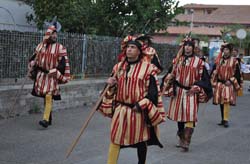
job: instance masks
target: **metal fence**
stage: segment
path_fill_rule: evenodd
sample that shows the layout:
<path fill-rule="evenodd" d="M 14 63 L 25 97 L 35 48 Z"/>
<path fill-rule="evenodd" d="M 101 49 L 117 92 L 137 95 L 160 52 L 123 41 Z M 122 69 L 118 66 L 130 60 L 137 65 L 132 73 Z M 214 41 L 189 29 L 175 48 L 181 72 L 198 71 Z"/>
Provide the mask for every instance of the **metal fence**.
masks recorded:
<path fill-rule="evenodd" d="M 72 33 L 58 33 L 58 41 L 66 47 L 70 61 L 71 73 L 76 78 L 107 76 L 111 71 L 113 66 L 117 61 L 117 56 L 120 52 L 120 48 L 121 38 L 89 35 L 76 34 Z M 42 39 L 44 32 L 33 33 L 29 32 L 20 32 L 0 31 L 0 78 L 22 78 L 26 75 L 27 71 L 28 59 L 33 53 L 37 45 Z M 168 68 L 169 63 L 172 59 L 174 54 L 176 54 L 176 47 L 174 46 L 163 44 L 154 44 L 153 46 L 157 51 L 164 68 Z"/>
<path fill-rule="evenodd" d="M 119 53 L 120 49 L 120 45 L 121 39 L 119 38 L 113 37 L 97 36 L 93 36 L 90 35 L 86 36 L 86 57 L 84 65 L 84 75 L 88 77 L 99 76 L 107 75 L 110 74 L 114 65 L 117 61 L 117 56 Z"/>
<path fill-rule="evenodd" d="M 43 32 L 39 33 L 22 32 L 18 32 L 0 31 L 0 78 L 21 78 L 25 76 L 27 72 L 28 59 L 32 56 L 37 45 L 37 44 L 41 42 L 44 34 Z M 59 42 L 63 44 L 67 49 L 70 60 L 72 74 L 76 74 L 82 71 L 83 41 L 83 35 L 77 34 L 68 33 L 59 34 Z"/>

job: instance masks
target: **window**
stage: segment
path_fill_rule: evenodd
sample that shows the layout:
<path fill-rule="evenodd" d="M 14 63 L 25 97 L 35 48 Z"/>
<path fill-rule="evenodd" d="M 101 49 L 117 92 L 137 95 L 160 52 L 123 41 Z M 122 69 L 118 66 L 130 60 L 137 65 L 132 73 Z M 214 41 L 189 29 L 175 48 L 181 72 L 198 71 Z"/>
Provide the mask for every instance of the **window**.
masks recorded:
<path fill-rule="evenodd" d="M 207 14 L 211 14 L 212 12 L 211 8 L 210 10 L 209 8 L 207 11 Z"/>

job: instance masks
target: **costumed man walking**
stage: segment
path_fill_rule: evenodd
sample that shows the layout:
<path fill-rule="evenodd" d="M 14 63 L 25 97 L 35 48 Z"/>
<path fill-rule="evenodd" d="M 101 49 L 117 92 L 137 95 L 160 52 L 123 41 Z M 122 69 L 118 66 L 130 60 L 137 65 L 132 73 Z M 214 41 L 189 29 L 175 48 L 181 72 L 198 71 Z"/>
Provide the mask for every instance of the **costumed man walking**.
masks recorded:
<path fill-rule="evenodd" d="M 51 115 L 52 107 L 52 100 L 61 100 L 59 84 L 63 84 L 67 83 L 70 79 L 70 70 L 69 61 L 65 47 L 57 42 L 57 32 L 55 26 L 50 26 L 47 30 L 44 37 L 42 42 L 36 47 L 34 55 L 31 58 L 29 62 L 29 68 L 28 73 L 30 78 L 34 80 L 34 84 L 32 92 L 32 95 L 44 98 L 44 106 L 45 106 L 44 110 L 43 119 L 39 123 L 42 127 L 46 128 L 52 124 L 52 113 Z"/>
<path fill-rule="evenodd" d="M 217 105 L 219 104 L 220 105 L 221 115 L 221 121 L 218 125 L 224 126 L 226 129 L 229 125 L 229 118 L 230 106 L 232 105 L 236 105 L 236 94 L 237 92 L 240 88 L 241 77 L 240 73 L 239 64 L 236 58 L 232 57 L 231 53 L 233 48 L 232 44 L 226 43 L 222 45 L 221 50 L 221 54 L 217 57 L 214 69 L 212 72 L 211 77 L 211 82 L 214 89 L 214 91 L 213 104 Z"/>
<path fill-rule="evenodd" d="M 142 34 L 137 36 L 137 41 L 139 41 L 142 45 L 142 50 L 143 58 L 142 56 L 143 61 L 145 61 L 152 64 L 156 66 L 157 70 L 157 74 L 160 74 L 162 72 L 163 68 L 160 61 L 159 57 L 155 49 L 151 46 L 152 42 L 152 38 L 148 35 Z M 118 61 L 120 61 L 124 58 L 126 57 L 126 48 L 127 42 L 133 37 L 131 36 L 126 36 L 122 42 L 121 47 L 122 51 L 118 56 Z"/>
<path fill-rule="evenodd" d="M 244 63 L 243 58 L 242 60 L 243 56 L 240 56 L 239 51 L 237 48 L 233 48 L 232 53 L 232 57 L 236 58 L 238 62 L 238 64 L 240 71 L 241 76 L 240 83 L 240 88 L 237 92 L 237 96 L 243 96 L 243 82 L 244 82 L 242 69 L 241 66 L 242 68 L 242 63 Z"/>
<path fill-rule="evenodd" d="M 209 76 L 207 71 L 204 65 L 204 61 L 198 57 L 194 53 L 194 48 L 195 44 L 192 38 L 188 37 L 183 40 L 182 46 L 176 57 L 173 61 L 173 66 L 172 66 L 163 80 L 163 89 L 162 91 L 165 96 L 171 97 L 168 110 L 167 116 L 169 119 L 177 122 L 178 129 L 177 134 L 179 138 L 179 143 L 175 146 L 182 148 L 182 151 L 185 152 L 189 151 L 189 147 L 194 129 L 197 122 L 198 112 L 199 103 L 206 103 L 212 96 L 212 89 Z"/>
<path fill-rule="evenodd" d="M 111 118 L 111 141 L 108 156 L 108 164 L 116 164 L 118 159 L 120 148 L 127 147 L 133 147 L 137 148 L 138 164 L 145 164 L 146 160 L 147 148 L 148 145 L 157 145 L 163 147 L 159 141 L 159 130 L 157 125 L 165 121 L 165 114 L 160 93 L 160 89 L 157 77 L 157 69 L 151 64 L 142 60 L 142 45 L 135 37 L 131 37 L 126 46 L 126 59 L 114 66 L 113 73 L 117 72 L 116 77 L 110 77 L 107 81 L 110 87 L 103 100 L 98 110 L 106 116 Z"/>

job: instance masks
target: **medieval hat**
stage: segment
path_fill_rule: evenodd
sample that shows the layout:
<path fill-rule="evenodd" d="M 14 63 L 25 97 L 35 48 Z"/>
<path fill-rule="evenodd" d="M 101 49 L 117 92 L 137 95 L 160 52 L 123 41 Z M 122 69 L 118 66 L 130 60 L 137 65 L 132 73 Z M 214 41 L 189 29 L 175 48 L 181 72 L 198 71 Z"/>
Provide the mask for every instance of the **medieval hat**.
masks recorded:
<path fill-rule="evenodd" d="M 121 46 L 122 50 L 125 50 L 128 44 L 132 44 L 136 46 L 141 52 L 142 50 L 142 48 L 143 42 L 136 37 L 134 36 L 129 35 L 127 36 L 126 36 L 122 42 Z"/>
<path fill-rule="evenodd" d="M 187 44 L 188 45 L 192 47 L 192 54 L 194 54 L 195 43 L 194 39 L 190 37 L 187 37 L 183 39 L 181 45 L 183 45 L 184 48 Z M 186 54 L 185 53 L 185 50 L 183 47 L 182 55 Z"/>
<path fill-rule="evenodd" d="M 220 51 L 215 60 L 215 64 L 219 64 L 220 61 L 223 55 L 223 52 L 224 48 L 228 48 L 230 51 L 231 52 L 233 48 L 233 44 L 225 42 L 221 45 Z"/>
<path fill-rule="evenodd" d="M 228 48 L 230 51 L 230 53 L 233 49 L 233 44 L 231 43 L 226 43 L 225 41 L 225 43 L 221 45 L 221 51 L 225 50 L 224 49 L 224 48 Z"/>
<path fill-rule="evenodd" d="M 136 40 L 140 41 L 142 44 L 142 49 L 146 49 L 151 43 L 152 45 L 152 37 L 146 34 L 141 34 L 139 35 L 138 35 Z"/>
<path fill-rule="evenodd" d="M 50 25 L 45 33 L 45 36 L 43 38 L 44 41 L 49 39 L 51 35 L 55 32 L 57 32 L 57 30 L 55 26 L 53 24 L 51 27 Z"/>
<path fill-rule="evenodd" d="M 184 46 L 188 45 L 193 47 L 194 50 L 195 44 L 195 40 L 193 38 L 189 37 L 185 38 L 184 38 L 182 42 L 183 42 L 183 46 Z"/>

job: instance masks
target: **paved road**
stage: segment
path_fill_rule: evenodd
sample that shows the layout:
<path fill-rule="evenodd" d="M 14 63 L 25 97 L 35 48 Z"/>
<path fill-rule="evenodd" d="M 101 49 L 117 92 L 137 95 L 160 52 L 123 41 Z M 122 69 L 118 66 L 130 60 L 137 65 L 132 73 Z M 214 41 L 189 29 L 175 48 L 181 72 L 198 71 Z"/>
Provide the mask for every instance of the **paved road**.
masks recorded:
<path fill-rule="evenodd" d="M 76 109 L 58 111 L 54 113 L 54 121 L 52 126 L 47 129 L 43 129 L 38 126 L 38 122 L 42 115 L 36 114 L 18 117 L 16 119 L 0 120 L 0 164 L 106 164 L 107 152 L 109 144 L 109 128 L 110 120 L 97 113 L 95 115 L 89 126 L 69 158 L 65 160 L 65 155 L 68 148 L 78 134 L 80 129 L 90 110 L 89 106 Z M 176 123 L 168 120 L 160 126 L 161 134 L 161 141 L 164 146 L 163 150 L 157 147 L 149 147 L 147 164 L 250 164 L 250 107 L 250 94 L 247 90 L 248 83 L 245 88 L 243 97 L 238 98 L 238 103 L 236 107 L 232 107 L 230 127 L 228 129 L 216 125 L 220 120 L 219 106 L 213 106 L 210 101 L 207 105 L 202 104 L 200 108 L 198 125 L 195 129 L 189 153 L 183 153 L 173 145 L 177 143 L 176 132 Z M 122 149 L 119 158 L 119 164 L 137 164 L 136 149 L 129 149 Z M 167 108 L 168 101 L 164 100 Z"/>

